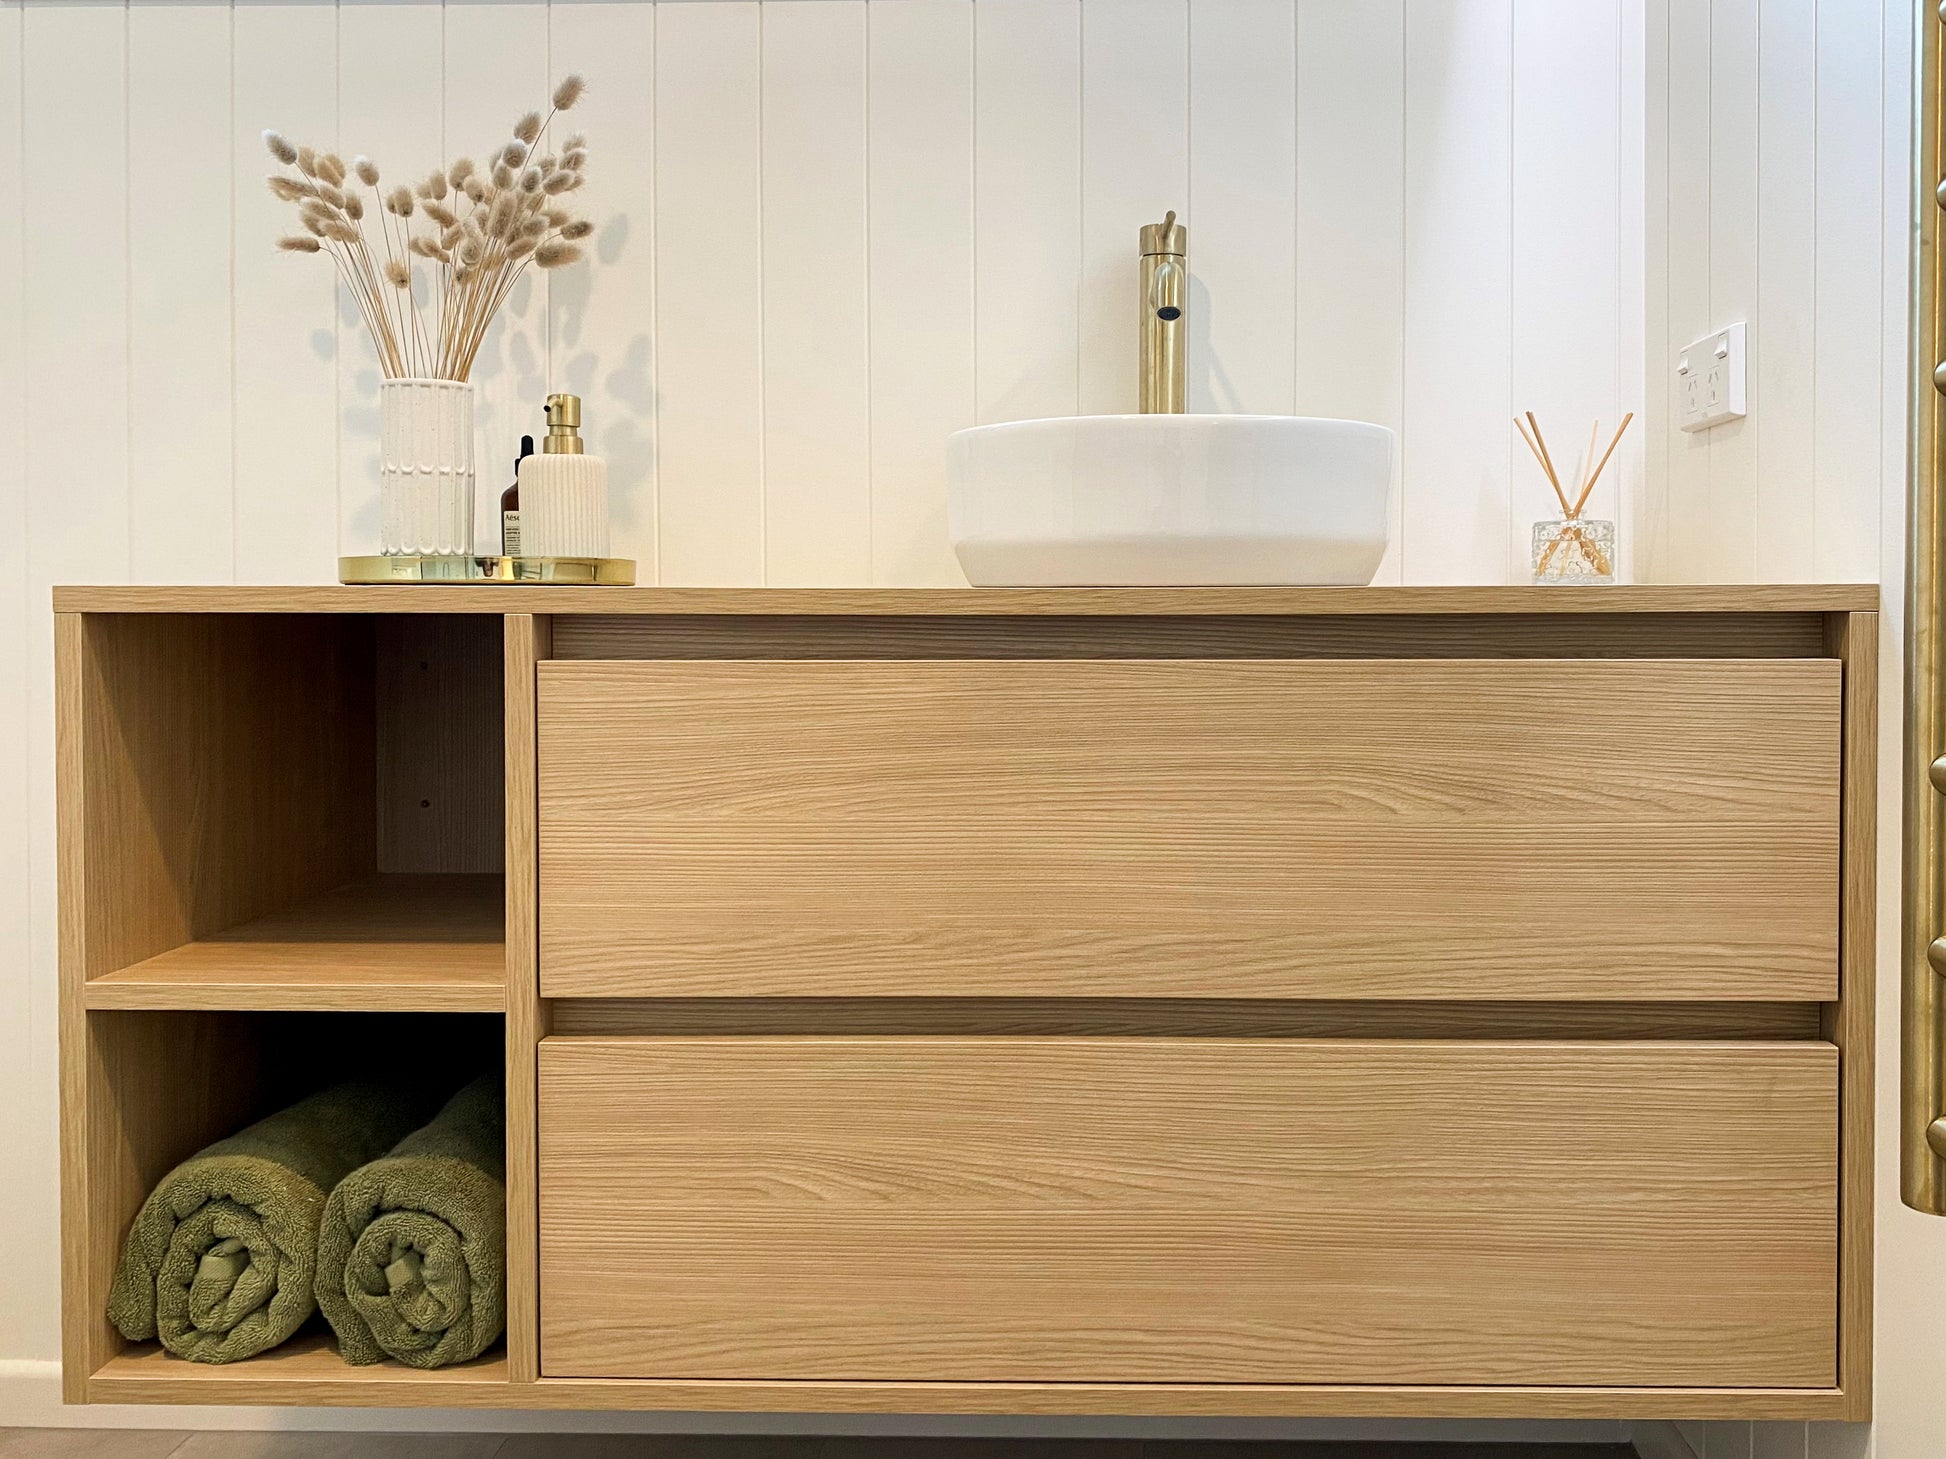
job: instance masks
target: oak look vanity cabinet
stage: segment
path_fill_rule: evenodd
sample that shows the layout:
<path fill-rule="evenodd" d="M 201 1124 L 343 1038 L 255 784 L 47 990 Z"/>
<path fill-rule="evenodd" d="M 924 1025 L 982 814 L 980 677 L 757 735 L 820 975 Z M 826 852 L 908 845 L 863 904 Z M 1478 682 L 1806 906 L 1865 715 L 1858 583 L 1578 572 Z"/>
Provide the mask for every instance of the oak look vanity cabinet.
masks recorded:
<path fill-rule="evenodd" d="M 980 1412 L 1857 1418 L 1869 1414 L 1874 589 L 1782 588 L 788 591 L 509 588 L 67 589 L 57 595 L 63 857 L 66 1377 L 74 1400 Z M 143 1193 L 168 1165 L 286 1093 L 336 1023 L 367 1037 L 498 1045 L 508 1072 L 509 1328 L 503 1348 L 457 1370 L 349 1369 L 317 1335 L 232 1368 L 201 1368 L 119 1340 L 99 1314 L 114 1252 Z"/>

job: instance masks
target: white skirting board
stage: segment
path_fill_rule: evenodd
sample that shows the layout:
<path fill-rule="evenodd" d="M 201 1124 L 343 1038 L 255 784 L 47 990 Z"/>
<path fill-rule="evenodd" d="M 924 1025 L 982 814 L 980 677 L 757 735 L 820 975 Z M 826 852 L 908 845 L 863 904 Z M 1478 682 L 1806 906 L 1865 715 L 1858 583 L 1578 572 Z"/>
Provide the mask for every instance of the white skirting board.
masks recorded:
<path fill-rule="evenodd" d="M 412 1432 L 583 1432 L 1025 1438 L 1278 1439 L 1575 1443 L 1617 1443 L 1629 1438 L 1630 1425 L 1618 1420 L 1297 1420 L 1184 1418 L 721 1414 L 544 1411 L 116 1405 L 65 1406 L 60 1401 L 59 1364 L 46 1360 L 0 1360 L 0 1427 L 155 1428 L 205 1430 Z M 1687 1450 L 1644 1450 L 1653 1459 L 1691 1459 Z"/>

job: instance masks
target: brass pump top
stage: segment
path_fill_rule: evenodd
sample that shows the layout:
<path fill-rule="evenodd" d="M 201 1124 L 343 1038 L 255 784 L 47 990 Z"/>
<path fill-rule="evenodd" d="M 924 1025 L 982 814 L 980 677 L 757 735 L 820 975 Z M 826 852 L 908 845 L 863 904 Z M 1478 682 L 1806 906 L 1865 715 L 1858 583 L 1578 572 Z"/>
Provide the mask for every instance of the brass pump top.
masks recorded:
<path fill-rule="evenodd" d="M 578 432 L 581 421 L 581 400 L 575 394 L 558 393 L 547 396 L 545 404 L 545 418 L 549 429 L 542 443 L 542 454 L 584 454 L 584 444 Z"/>
<path fill-rule="evenodd" d="M 1187 228 L 1177 223 L 1175 211 L 1169 210 L 1161 224 L 1148 224 L 1141 227 L 1139 237 L 1139 252 L 1145 256 L 1162 255 L 1186 257 L 1187 243 Z"/>

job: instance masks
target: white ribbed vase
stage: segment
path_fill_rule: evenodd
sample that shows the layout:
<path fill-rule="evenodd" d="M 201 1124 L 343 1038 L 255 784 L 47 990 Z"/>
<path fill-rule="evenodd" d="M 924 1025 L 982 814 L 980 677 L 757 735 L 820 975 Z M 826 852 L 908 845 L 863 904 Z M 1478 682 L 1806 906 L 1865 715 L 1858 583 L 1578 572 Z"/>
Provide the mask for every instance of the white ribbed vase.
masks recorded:
<path fill-rule="evenodd" d="M 381 381 L 381 552 L 386 555 L 441 555 L 473 553 L 474 476 L 474 388 L 469 382 L 405 377 Z"/>
<path fill-rule="evenodd" d="M 591 455 L 545 453 L 526 457 L 519 463 L 518 482 L 522 555 L 534 557 L 607 557 L 609 549 L 608 508 L 605 460 Z"/>

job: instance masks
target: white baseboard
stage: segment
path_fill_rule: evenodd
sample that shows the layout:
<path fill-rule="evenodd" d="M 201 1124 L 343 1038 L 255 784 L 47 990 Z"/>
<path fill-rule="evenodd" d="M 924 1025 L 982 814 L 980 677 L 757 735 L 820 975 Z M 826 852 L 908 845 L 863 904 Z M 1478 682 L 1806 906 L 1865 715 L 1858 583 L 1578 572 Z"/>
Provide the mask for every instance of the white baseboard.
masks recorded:
<path fill-rule="evenodd" d="M 1191 1418 L 718 1414 L 496 1410 L 62 1405 L 58 1364 L 52 1361 L 0 1360 L 0 1427 L 66 1427 L 235 1430 L 324 1430 L 377 1432 L 617 1432 L 989 1437 L 1444 1440 L 1487 1442 L 1615 1443 L 1626 1439 L 1629 1426 L 1619 1421 L 1383 1420 L 1299 1420 Z M 1693 1459 L 1686 1449 L 1663 1454 L 1642 1450 L 1649 1459 Z"/>
<path fill-rule="evenodd" d="M 1631 1427 L 1630 1439 L 1640 1459 L 1701 1459 L 1674 1422 L 1666 1420 L 1636 1421 Z"/>

